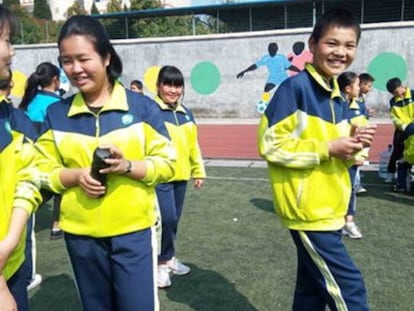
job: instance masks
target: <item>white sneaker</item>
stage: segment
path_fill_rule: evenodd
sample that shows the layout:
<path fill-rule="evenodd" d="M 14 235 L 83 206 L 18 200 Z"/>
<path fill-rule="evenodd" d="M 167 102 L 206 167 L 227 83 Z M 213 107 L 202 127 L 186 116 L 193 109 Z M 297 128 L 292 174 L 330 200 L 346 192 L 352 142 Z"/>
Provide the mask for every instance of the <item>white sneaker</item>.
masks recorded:
<path fill-rule="evenodd" d="M 167 288 L 171 286 L 171 282 L 170 273 L 171 271 L 169 267 L 165 264 L 160 264 L 162 265 L 158 265 L 158 272 L 157 276 L 158 278 L 157 282 L 158 288 Z"/>
<path fill-rule="evenodd" d="M 356 190 L 356 193 L 359 194 L 366 193 L 367 191 L 363 186 L 359 186 Z"/>
<path fill-rule="evenodd" d="M 42 276 L 39 274 L 35 274 L 30 282 L 30 283 L 27 287 L 27 289 L 28 291 L 32 289 L 33 289 L 41 284 L 42 280 Z"/>
<path fill-rule="evenodd" d="M 167 264 L 172 273 L 176 275 L 185 275 L 190 273 L 191 271 L 190 267 L 187 266 L 182 263 L 175 257 L 172 258 L 172 259 L 167 262 Z"/>
<path fill-rule="evenodd" d="M 362 235 L 359 229 L 356 224 L 352 221 L 350 222 L 346 222 L 345 225 L 342 230 L 342 234 L 347 236 L 353 239 L 358 239 L 362 238 Z"/>

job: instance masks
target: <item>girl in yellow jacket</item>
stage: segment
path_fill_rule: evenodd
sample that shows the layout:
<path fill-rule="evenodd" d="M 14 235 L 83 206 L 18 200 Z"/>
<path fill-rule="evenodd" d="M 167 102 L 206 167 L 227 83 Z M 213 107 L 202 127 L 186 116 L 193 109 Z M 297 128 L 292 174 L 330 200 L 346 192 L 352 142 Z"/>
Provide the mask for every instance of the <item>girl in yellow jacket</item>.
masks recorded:
<path fill-rule="evenodd" d="M 11 104 L 7 102 L 6 98 L 3 94 L 0 98 L 0 310 L 11 310 L 28 311 L 28 300 L 26 286 L 26 280 L 22 265 L 24 261 L 25 239 L 25 227 L 31 213 L 37 208 L 41 201 L 41 196 L 39 191 L 40 181 L 34 162 L 34 150 L 30 139 L 34 133 L 30 122 L 22 111 L 13 108 Z M 0 4 L 0 79 L 7 79 L 10 75 L 10 65 L 14 50 L 10 42 L 12 36 L 16 28 L 17 21 L 7 8 Z"/>
<path fill-rule="evenodd" d="M 168 130 L 177 153 L 177 160 L 175 164 L 175 173 L 168 183 L 162 183 L 156 186 L 156 190 L 161 214 L 162 223 L 161 252 L 158 258 L 158 288 L 165 288 L 171 286 L 170 274 L 183 275 L 190 273 L 190 268 L 179 261 L 175 256 L 175 247 L 174 242 L 176 237 L 178 225 L 182 212 L 187 183 L 190 178 L 194 178 L 194 188 L 201 188 L 206 175 L 197 136 L 197 129 L 193 115 L 189 109 L 181 104 L 180 100 L 184 92 L 184 79 L 183 75 L 179 69 L 173 66 L 165 66 L 160 69 L 157 81 L 157 89 L 158 95 L 155 100 L 161 109 L 162 114 L 162 118 Z"/>
<path fill-rule="evenodd" d="M 169 181 L 174 173 L 175 150 L 172 145 L 156 104 L 149 98 L 125 89 L 116 79 L 122 74 L 122 63 L 99 21 L 89 16 L 76 15 L 68 19 L 62 27 L 58 40 L 59 60 L 67 76 L 79 92 L 61 102 L 50 105 L 47 110 L 43 131 L 36 144 L 39 151 L 39 167 L 44 174 L 44 183 L 50 190 L 62 194 L 60 225 L 63 232 L 84 311 L 104 310 L 113 311 L 139 310 L 146 311 L 158 310 L 156 275 L 155 215 L 154 204 L 156 183 Z M 108 149 L 111 158 L 104 160 L 108 167 L 100 169 L 100 173 L 107 176 L 105 185 L 91 176 L 91 165 L 94 151 L 98 146 Z"/>

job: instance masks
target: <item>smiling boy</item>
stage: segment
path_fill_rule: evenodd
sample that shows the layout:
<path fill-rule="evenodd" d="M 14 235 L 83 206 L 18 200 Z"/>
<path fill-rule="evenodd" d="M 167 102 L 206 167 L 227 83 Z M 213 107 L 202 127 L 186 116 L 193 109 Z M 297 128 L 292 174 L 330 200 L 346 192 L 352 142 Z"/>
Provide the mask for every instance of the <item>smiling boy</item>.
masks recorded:
<path fill-rule="evenodd" d="M 305 70 L 283 82 L 275 94 L 261 119 L 258 136 L 260 154 L 267 161 L 273 194 L 275 209 L 283 225 L 289 229 L 297 249 L 298 263 L 296 285 L 292 310 L 324 311 L 327 304 L 331 310 L 369 310 L 365 286 L 360 272 L 351 259 L 342 241 L 341 232 L 350 196 L 351 188 L 347 165 L 362 148 L 370 145 L 375 131 L 375 127 L 358 128 L 352 136 L 346 119 L 348 105 L 339 90 L 336 77 L 350 65 L 355 57 L 360 35 L 360 25 L 348 10 L 338 9 L 325 13 L 317 22 L 309 39 L 309 48 L 313 55 L 313 63 L 306 65 Z"/>

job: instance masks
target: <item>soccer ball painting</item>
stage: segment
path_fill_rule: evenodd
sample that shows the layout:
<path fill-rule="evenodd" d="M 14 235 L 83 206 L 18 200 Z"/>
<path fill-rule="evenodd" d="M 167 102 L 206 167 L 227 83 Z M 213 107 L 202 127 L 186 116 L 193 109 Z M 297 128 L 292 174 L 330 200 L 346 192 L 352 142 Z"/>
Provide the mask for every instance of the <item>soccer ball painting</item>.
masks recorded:
<path fill-rule="evenodd" d="M 258 112 L 262 114 L 263 114 L 267 107 L 268 104 L 269 103 L 262 100 L 261 100 L 257 103 L 256 107 Z"/>

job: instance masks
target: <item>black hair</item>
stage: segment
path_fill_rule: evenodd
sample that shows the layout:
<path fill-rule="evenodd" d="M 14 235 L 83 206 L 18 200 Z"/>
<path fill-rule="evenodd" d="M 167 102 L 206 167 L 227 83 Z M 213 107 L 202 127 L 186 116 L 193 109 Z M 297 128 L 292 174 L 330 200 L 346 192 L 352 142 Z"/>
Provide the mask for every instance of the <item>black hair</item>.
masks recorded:
<path fill-rule="evenodd" d="M 359 75 L 360 83 L 363 82 L 374 82 L 375 80 L 373 76 L 368 73 L 362 73 Z"/>
<path fill-rule="evenodd" d="M 355 82 L 358 77 L 358 76 L 355 72 L 349 71 L 347 71 L 340 74 L 337 79 L 338 85 L 341 91 L 344 92 L 346 87 L 351 85 Z"/>
<path fill-rule="evenodd" d="M 18 29 L 18 22 L 16 17 L 8 8 L 1 4 L 0 5 L 0 33 L 3 33 L 4 29 L 8 26 L 10 31 L 10 37 L 17 33 Z"/>
<path fill-rule="evenodd" d="M 277 54 L 279 48 L 277 43 L 275 42 L 271 42 L 273 43 L 269 43 L 268 48 L 269 55 L 274 56 Z"/>
<path fill-rule="evenodd" d="M 122 74 L 122 62 L 119 56 L 116 52 L 108 37 L 102 24 L 98 20 L 93 17 L 84 15 L 74 15 L 67 20 L 62 27 L 58 39 L 58 47 L 60 47 L 62 40 L 74 35 L 87 36 L 93 44 L 95 49 L 99 55 L 103 58 L 110 56 L 110 62 L 106 70 L 111 84 L 114 84 L 115 80 Z"/>
<path fill-rule="evenodd" d="M 184 86 L 184 77 L 182 73 L 177 67 L 168 65 L 162 67 L 159 72 L 157 80 L 157 87 L 161 84 L 177 86 Z"/>
<path fill-rule="evenodd" d="M 311 33 L 310 39 L 312 39 L 316 42 L 318 42 L 329 28 L 333 26 L 352 28 L 355 30 L 357 37 L 357 42 L 358 44 L 361 34 L 361 30 L 359 22 L 351 12 L 345 9 L 333 9 L 324 13 L 317 21 L 313 28 L 312 35 Z"/>
<path fill-rule="evenodd" d="M 298 55 L 302 53 L 305 47 L 305 43 L 301 41 L 298 41 L 293 44 L 292 49 L 295 55 Z"/>
<path fill-rule="evenodd" d="M 134 85 L 138 87 L 137 88 L 141 90 L 142 88 L 143 90 L 143 83 L 139 80 L 132 80 L 130 83 L 130 85 Z"/>
<path fill-rule="evenodd" d="M 26 110 L 31 101 L 33 100 L 37 93 L 39 89 L 42 89 L 50 85 L 55 77 L 59 80 L 60 73 L 60 69 L 56 66 L 49 62 L 43 62 L 37 66 L 35 71 L 29 77 L 27 81 L 25 91 L 21 102 L 19 108 Z"/>
<path fill-rule="evenodd" d="M 387 87 L 388 92 L 393 93 L 398 87 L 402 86 L 402 82 L 398 77 L 394 77 L 394 78 L 389 79 L 386 84 L 386 89 Z"/>
<path fill-rule="evenodd" d="M 0 90 L 5 91 L 9 88 L 10 88 L 10 85 L 12 81 L 12 72 L 10 68 L 9 69 L 9 76 L 5 79 L 0 79 Z"/>

